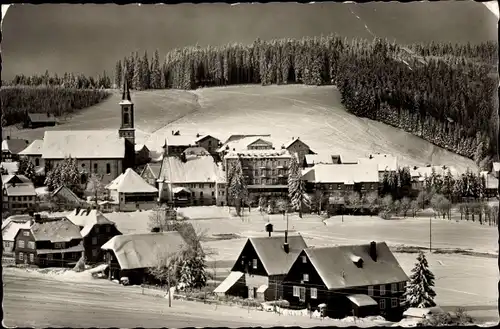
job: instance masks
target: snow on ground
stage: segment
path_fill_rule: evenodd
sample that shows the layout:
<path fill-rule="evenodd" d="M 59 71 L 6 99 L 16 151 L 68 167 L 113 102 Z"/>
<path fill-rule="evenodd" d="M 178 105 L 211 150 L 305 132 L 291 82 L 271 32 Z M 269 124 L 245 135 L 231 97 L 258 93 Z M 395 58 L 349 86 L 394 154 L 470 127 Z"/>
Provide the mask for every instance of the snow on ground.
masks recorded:
<path fill-rule="evenodd" d="M 338 91 L 332 86 L 313 87 L 300 85 L 274 86 L 247 85 L 218 88 L 204 88 L 193 91 L 169 90 L 158 90 L 131 92 L 136 109 L 136 143 L 145 144 L 152 150 L 158 150 L 164 142 L 164 138 L 174 130 L 180 130 L 182 134 L 213 134 L 223 140 L 230 134 L 257 133 L 272 133 L 274 137 L 287 140 L 293 136 L 299 136 L 317 152 L 331 152 L 338 153 L 350 158 L 364 156 L 374 152 L 388 153 L 398 156 L 401 164 L 420 165 L 431 163 L 437 165 L 453 165 L 459 170 L 463 170 L 467 167 L 477 169 L 473 161 L 447 151 L 399 129 L 374 121 L 357 117 L 347 112 L 341 104 Z M 115 90 L 109 99 L 90 108 L 80 111 L 62 124 L 55 127 L 20 130 L 12 129 L 12 136 L 30 139 L 42 138 L 44 130 L 109 129 L 119 128 L 118 104 L 121 94 Z M 270 122 L 274 123 L 271 131 Z"/>
<path fill-rule="evenodd" d="M 37 196 L 40 196 L 45 195 L 50 193 L 47 187 L 45 186 L 41 187 L 39 187 L 35 189 L 35 192 Z"/>
<path fill-rule="evenodd" d="M 91 272 L 88 270 L 81 272 L 76 272 L 71 269 L 59 268 L 24 268 L 8 267 L 3 270 L 7 273 L 15 274 L 17 276 L 32 276 L 49 279 L 61 281 L 80 282 L 90 282 L 95 280 L 92 276 Z"/>

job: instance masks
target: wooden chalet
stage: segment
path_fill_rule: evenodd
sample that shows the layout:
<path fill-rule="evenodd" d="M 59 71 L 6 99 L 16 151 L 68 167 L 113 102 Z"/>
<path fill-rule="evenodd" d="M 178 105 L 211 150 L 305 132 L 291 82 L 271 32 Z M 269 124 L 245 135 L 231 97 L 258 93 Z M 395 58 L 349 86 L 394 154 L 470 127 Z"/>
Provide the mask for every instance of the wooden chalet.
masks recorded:
<path fill-rule="evenodd" d="M 167 258 L 174 256 L 184 248 L 187 244 L 179 232 L 174 231 L 170 232 L 139 234 L 132 234 L 118 235 L 112 238 L 101 247 L 105 252 L 105 257 L 109 273 L 109 279 L 115 279 L 119 280 L 123 277 L 127 277 L 131 284 L 140 284 L 146 281 L 154 280 L 148 274 L 147 269 L 156 266 Z"/>
<path fill-rule="evenodd" d="M 251 298 L 264 301 L 277 300 L 282 297 L 282 289 L 280 289 L 283 280 L 299 253 L 307 246 L 302 236 L 287 236 L 286 231 L 284 236 L 256 237 L 248 238 L 241 252 L 232 268 L 229 276 L 213 291 L 216 293 L 222 295 L 226 294 L 239 296 L 245 298 Z"/>
<path fill-rule="evenodd" d="M 11 162 L 19 160 L 19 153 L 26 148 L 29 144 L 29 140 L 11 138 L 10 136 L 7 136 L 5 140 L 3 140 L 1 145 L 2 151 L 2 162 Z"/>
<path fill-rule="evenodd" d="M 388 247 L 385 242 L 378 243 L 372 242 L 369 244 L 314 248 L 307 248 L 300 252 L 283 281 L 283 298 L 289 302 L 291 307 L 317 309 L 320 304 L 326 304 L 326 315 L 335 318 L 341 318 L 352 315 L 360 317 L 379 314 L 389 319 L 400 319 L 404 310 L 401 303 L 406 283 L 409 279 Z"/>
<path fill-rule="evenodd" d="M 109 190 L 110 198 L 113 200 L 112 203 L 117 211 L 131 211 L 152 209 L 157 203 L 158 197 L 158 189 L 149 184 L 138 174 L 130 168 L 105 187 Z"/>
<path fill-rule="evenodd" d="M 102 213 L 95 209 L 86 208 L 88 209 L 77 208 L 68 215 L 69 220 L 80 228 L 80 232 L 83 239 L 83 244 L 85 251 L 86 263 L 96 263 L 105 261 L 104 254 L 101 247 L 112 238 L 117 235 L 121 235 L 121 232 L 117 229 L 116 224 L 105 217 Z"/>
<path fill-rule="evenodd" d="M 84 252 L 83 242 L 79 227 L 74 224 L 66 217 L 58 218 L 41 218 L 40 214 L 36 214 L 29 228 L 20 228 L 15 238 L 15 244 L 14 251 L 16 264 L 23 264 L 34 265 L 42 267 L 72 267 L 83 256 Z"/>
<path fill-rule="evenodd" d="M 34 185 L 25 175 L 2 175 L 2 191 L 3 189 L 2 211 L 7 211 L 12 214 L 17 214 L 24 213 L 35 207 L 36 199 L 36 193 Z"/>
<path fill-rule="evenodd" d="M 27 113 L 24 125 L 25 128 L 29 128 L 33 129 L 43 127 L 55 126 L 57 122 L 56 117 L 48 112 L 46 113 Z"/>

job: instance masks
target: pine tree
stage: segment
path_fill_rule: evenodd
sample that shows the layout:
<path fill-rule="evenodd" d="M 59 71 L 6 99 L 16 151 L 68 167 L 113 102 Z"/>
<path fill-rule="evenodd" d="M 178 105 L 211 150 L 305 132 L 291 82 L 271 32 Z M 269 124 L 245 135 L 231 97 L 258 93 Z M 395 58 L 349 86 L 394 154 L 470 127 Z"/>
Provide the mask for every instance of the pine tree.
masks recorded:
<path fill-rule="evenodd" d="M 150 70 L 148 57 L 147 52 L 145 52 L 141 63 L 141 74 L 142 72 L 141 81 L 141 86 L 143 90 L 146 90 L 150 88 L 150 74 L 151 76 Z"/>
<path fill-rule="evenodd" d="M 305 188 L 305 184 L 302 178 L 300 167 L 298 161 L 297 156 L 295 153 L 291 158 L 289 170 L 288 181 L 288 185 L 289 199 L 291 200 L 291 204 L 294 209 L 299 212 L 299 218 L 302 218 L 302 213 L 303 205 L 310 207 L 310 201 L 306 193 Z"/>
<path fill-rule="evenodd" d="M 236 210 L 237 216 L 241 216 L 241 205 L 242 201 L 246 199 L 247 193 L 247 188 L 246 183 L 244 178 L 240 159 L 239 158 L 234 161 L 233 165 L 230 170 L 229 179 L 229 188 L 228 192 L 230 196 L 233 200 L 235 204 L 234 205 Z"/>
<path fill-rule="evenodd" d="M 154 56 L 151 73 L 151 87 L 154 89 L 160 89 L 161 87 L 161 73 L 159 61 L 159 55 L 158 50 L 156 50 Z"/>
<path fill-rule="evenodd" d="M 142 85 L 141 83 L 143 74 L 142 69 L 142 65 L 141 61 L 137 52 L 136 51 L 134 58 L 134 68 L 132 82 L 133 89 L 138 90 L 140 90 Z"/>
<path fill-rule="evenodd" d="M 417 262 L 412 270 L 412 275 L 410 276 L 410 280 L 406 287 L 404 295 L 406 302 L 406 306 L 411 307 L 425 308 L 435 306 L 434 298 L 436 294 L 433 289 L 435 276 L 429 269 L 428 263 L 423 252 L 420 252 L 417 258 Z"/>
<path fill-rule="evenodd" d="M 36 175 L 35 172 L 35 168 L 33 164 L 25 158 L 21 158 L 20 162 L 19 163 L 19 167 L 18 172 L 23 175 L 25 176 L 32 181 L 34 180 Z"/>
<path fill-rule="evenodd" d="M 123 72 L 122 64 L 121 60 L 119 60 L 116 65 L 115 72 L 115 87 L 119 89 L 122 84 L 122 80 Z"/>

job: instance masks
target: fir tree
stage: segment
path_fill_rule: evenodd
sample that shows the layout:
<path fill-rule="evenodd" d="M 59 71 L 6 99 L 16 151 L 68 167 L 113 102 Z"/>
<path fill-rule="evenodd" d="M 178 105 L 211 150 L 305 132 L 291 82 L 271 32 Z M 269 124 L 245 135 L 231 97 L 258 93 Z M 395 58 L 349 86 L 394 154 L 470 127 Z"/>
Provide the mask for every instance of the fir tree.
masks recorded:
<path fill-rule="evenodd" d="M 159 55 L 158 50 L 156 50 L 154 56 L 151 73 L 151 87 L 154 89 L 160 89 L 162 88 L 161 83 L 161 73 L 159 61 Z"/>
<path fill-rule="evenodd" d="M 244 178 L 240 159 L 239 158 L 234 161 L 233 165 L 230 170 L 229 179 L 229 188 L 228 192 L 233 201 L 236 210 L 237 216 L 241 216 L 241 206 L 242 202 L 246 199 L 247 193 L 247 188 L 246 183 Z"/>
<path fill-rule="evenodd" d="M 34 180 L 36 175 L 35 172 L 35 168 L 33 164 L 27 159 L 23 157 L 20 161 L 19 164 L 19 170 L 18 168 L 19 173 L 25 176 L 32 181 Z"/>
<path fill-rule="evenodd" d="M 291 200 L 291 204 L 294 209 L 299 212 L 299 218 L 302 218 L 302 210 L 303 205 L 310 207 L 310 201 L 306 193 L 305 188 L 305 184 L 302 178 L 300 167 L 298 163 L 297 155 L 295 153 L 291 158 L 289 170 L 288 181 L 288 185 L 289 199 Z"/>
<path fill-rule="evenodd" d="M 115 82 L 114 80 L 115 86 L 116 88 L 120 88 L 120 87 L 122 84 L 123 69 L 121 60 L 119 60 L 116 65 L 115 72 Z"/>
<path fill-rule="evenodd" d="M 433 289 L 435 276 L 429 269 L 428 263 L 423 252 L 420 252 L 417 258 L 417 262 L 412 270 L 412 275 L 410 276 L 410 280 L 406 287 L 406 290 L 404 296 L 406 302 L 406 306 L 411 307 L 425 308 L 435 306 L 434 298 L 436 294 Z"/>
<path fill-rule="evenodd" d="M 142 86 L 142 78 L 143 74 L 142 69 L 142 65 L 141 61 L 137 52 L 135 53 L 134 62 L 134 68 L 132 82 L 133 89 L 138 90 L 140 90 Z"/>
<path fill-rule="evenodd" d="M 145 52 L 141 63 L 141 89 L 145 90 L 150 88 L 150 70 L 148 57 L 147 52 Z"/>

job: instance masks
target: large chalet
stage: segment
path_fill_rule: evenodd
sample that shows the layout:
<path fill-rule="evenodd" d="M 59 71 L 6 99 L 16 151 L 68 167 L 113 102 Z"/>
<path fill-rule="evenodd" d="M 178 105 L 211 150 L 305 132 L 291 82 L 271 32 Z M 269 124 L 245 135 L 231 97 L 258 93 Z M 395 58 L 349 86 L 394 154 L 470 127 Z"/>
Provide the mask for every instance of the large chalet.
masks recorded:
<path fill-rule="evenodd" d="M 370 244 L 327 247 L 307 248 L 300 252 L 283 281 L 283 298 L 289 302 L 291 307 L 304 308 L 308 306 L 312 309 L 316 309 L 320 304 L 326 304 L 326 314 L 331 317 L 340 318 L 351 315 L 361 317 L 380 314 L 389 319 L 400 318 L 404 309 L 401 303 L 406 283 L 409 279 L 388 247 L 385 242 L 377 243 L 372 241 Z"/>

